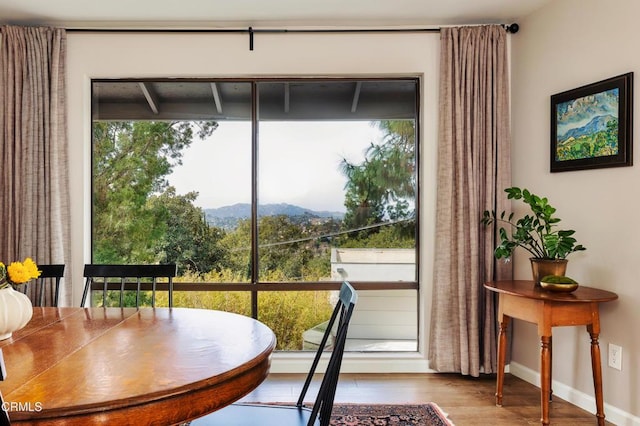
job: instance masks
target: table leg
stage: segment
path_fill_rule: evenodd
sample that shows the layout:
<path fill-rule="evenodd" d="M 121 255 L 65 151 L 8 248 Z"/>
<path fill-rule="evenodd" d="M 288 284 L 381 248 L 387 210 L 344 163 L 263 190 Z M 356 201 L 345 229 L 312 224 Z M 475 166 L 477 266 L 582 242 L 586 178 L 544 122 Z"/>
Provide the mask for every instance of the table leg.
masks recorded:
<path fill-rule="evenodd" d="M 549 404 L 550 382 L 550 360 L 551 362 L 550 346 L 551 336 L 541 336 L 541 408 L 542 414 L 541 423 L 544 425 L 549 425 Z"/>
<path fill-rule="evenodd" d="M 502 406 L 503 389 L 504 379 L 504 370 L 506 358 L 506 332 L 509 323 L 510 317 L 503 315 L 502 320 L 500 323 L 500 329 L 498 339 L 498 354 L 497 365 L 496 398 L 496 406 Z"/>
<path fill-rule="evenodd" d="M 552 402 L 553 392 L 552 386 L 553 368 L 553 339 L 551 335 L 549 342 L 549 359 L 550 357 L 549 364 L 549 383 L 550 381 L 549 388 L 549 402 Z"/>
<path fill-rule="evenodd" d="M 605 418 L 603 406 L 602 378 L 601 363 L 601 355 L 598 338 L 599 333 L 595 331 L 593 325 L 588 325 L 587 328 L 591 338 L 591 350 L 592 370 L 594 385 L 596 404 L 596 413 L 598 424 L 600 426 L 605 426 Z"/>

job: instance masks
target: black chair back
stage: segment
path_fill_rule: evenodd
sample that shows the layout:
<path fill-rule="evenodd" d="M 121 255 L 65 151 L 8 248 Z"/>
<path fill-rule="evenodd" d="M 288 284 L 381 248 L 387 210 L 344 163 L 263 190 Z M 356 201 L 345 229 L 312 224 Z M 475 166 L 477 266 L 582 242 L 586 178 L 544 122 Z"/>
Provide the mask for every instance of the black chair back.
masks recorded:
<path fill-rule="evenodd" d="M 345 348 L 348 327 L 357 299 L 357 294 L 349 282 L 343 282 L 340 291 L 339 298 L 318 348 L 298 399 L 296 405 L 256 404 L 235 403 L 214 412 L 190 421 L 191 426 L 253 426 L 257 424 L 264 426 L 270 425 L 285 426 L 329 426 L 343 356 Z M 313 407 L 308 408 L 304 406 L 304 400 L 322 356 L 330 352 L 329 359 Z"/>
<path fill-rule="evenodd" d="M 169 307 L 173 307 L 173 279 L 177 273 L 177 266 L 173 264 L 141 264 L 133 265 L 111 264 L 86 264 L 84 268 L 85 285 L 81 305 L 85 306 L 86 301 L 92 289 L 102 289 L 103 307 L 107 305 L 107 295 L 109 290 L 119 292 L 119 306 L 123 307 L 125 291 L 135 291 L 136 297 L 136 307 L 140 307 L 140 292 L 149 289 L 152 293 L 152 307 L 155 307 L 155 298 L 157 289 L 158 279 L 163 278 L 167 279 L 168 301 Z"/>
<path fill-rule="evenodd" d="M 65 265 L 63 264 L 38 264 L 38 268 L 41 272 L 41 273 L 38 279 L 27 285 L 35 285 L 35 293 L 34 300 L 32 302 L 34 306 L 43 307 L 41 306 L 49 305 L 54 307 L 58 306 L 60 283 L 64 275 Z M 48 295 L 50 298 L 50 303 L 46 303 L 45 291 L 48 287 Z M 27 286 L 24 286 L 24 292 L 27 293 Z"/>
<path fill-rule="evenodd" d="M 308 424 L 310 426 L 314 424 L 315 420 L 319 417 L 321 426 L 328 426 L 329 424 L 346 342 L 348 327 L 358 297 L 353 287 L 347 282 L 343 282 L 339 296 L 339 300 L 333 312 L 313 361 L 312 366 L 307 376 L 296 405 L 302 408 L 304 399 L 312 380 L 319 362 L 326 348 L 330 337 L 335 333 L 333 341 L 333 347 L 312 411 Z"/>

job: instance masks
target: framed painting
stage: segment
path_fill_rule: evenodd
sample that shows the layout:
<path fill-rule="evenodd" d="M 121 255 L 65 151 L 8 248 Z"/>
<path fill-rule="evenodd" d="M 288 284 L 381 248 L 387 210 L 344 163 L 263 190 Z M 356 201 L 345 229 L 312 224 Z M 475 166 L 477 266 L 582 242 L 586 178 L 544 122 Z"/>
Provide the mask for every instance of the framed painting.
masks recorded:
<path fill-rule="evenodd" d="M 560 93 L 551 96 L 551 119 L 550 172 L 556 172 L 611 167 L 632 166 L 633 72 Z"/>

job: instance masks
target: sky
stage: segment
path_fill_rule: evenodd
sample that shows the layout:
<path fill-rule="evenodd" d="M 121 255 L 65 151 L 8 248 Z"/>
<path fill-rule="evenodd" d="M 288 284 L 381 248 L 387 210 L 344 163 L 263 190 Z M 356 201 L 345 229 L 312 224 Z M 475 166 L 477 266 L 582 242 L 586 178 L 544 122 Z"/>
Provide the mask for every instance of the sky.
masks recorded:
<path fill-rule="evenodd" d="M 380 132 L 368 122 L 358 121 L 342 121 L 280 122 L 261 122 L 259 130 L 259 204 L 287 203 L 318 211 L 322 210 L 344 212 L 344 187 L 346 179 L 339 170 L 340 161 L 344 158 L 353 163 L 361 163 L 364 158 L 364 151 L 373 142 L 380 143 Z M 237 203 L 249 203 L 251 183 L 250 155 L 251 145 L 250 122 L 220 122 L 218 129 L 206 140 L 195 140 L 185 152 L 182 166 L 176 166 L 168 181 L 180 195 L 194 190 L 200 193 L 195 205 L 204 208 L 216 208 Z"/>

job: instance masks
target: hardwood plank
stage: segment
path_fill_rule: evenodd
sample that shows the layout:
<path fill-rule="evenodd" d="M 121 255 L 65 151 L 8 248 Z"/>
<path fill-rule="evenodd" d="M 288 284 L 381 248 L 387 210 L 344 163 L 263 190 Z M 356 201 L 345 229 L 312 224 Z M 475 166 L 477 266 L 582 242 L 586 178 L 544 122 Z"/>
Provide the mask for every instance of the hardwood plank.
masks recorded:
<path fill-rule="evenodd" d="M 495 406 L 495 374 L 478 378 L 467 377 L 456 374 L 434 373 L 424 374 L 341 374 L 335 401 L 339 403 L 369 403 L 414 404 L 432 401 L 438 404 L 449 416 L 456 426 L 497 426 L 536 425 L 540 424 L 540 389 L 510 374 L 505 375 L 503 408 Z M 243 402 L 272 402 L 295 403 L 305 376 L 297 374 L 272 374 L 258 388 L 244 398 Z M 552 425 L 572 426 L 597 424 L 596 416 L 555 396 L 550 406 L 550 417 Z M 311 404 L 318 384 L 314 382 L 307 398 Z"/>

